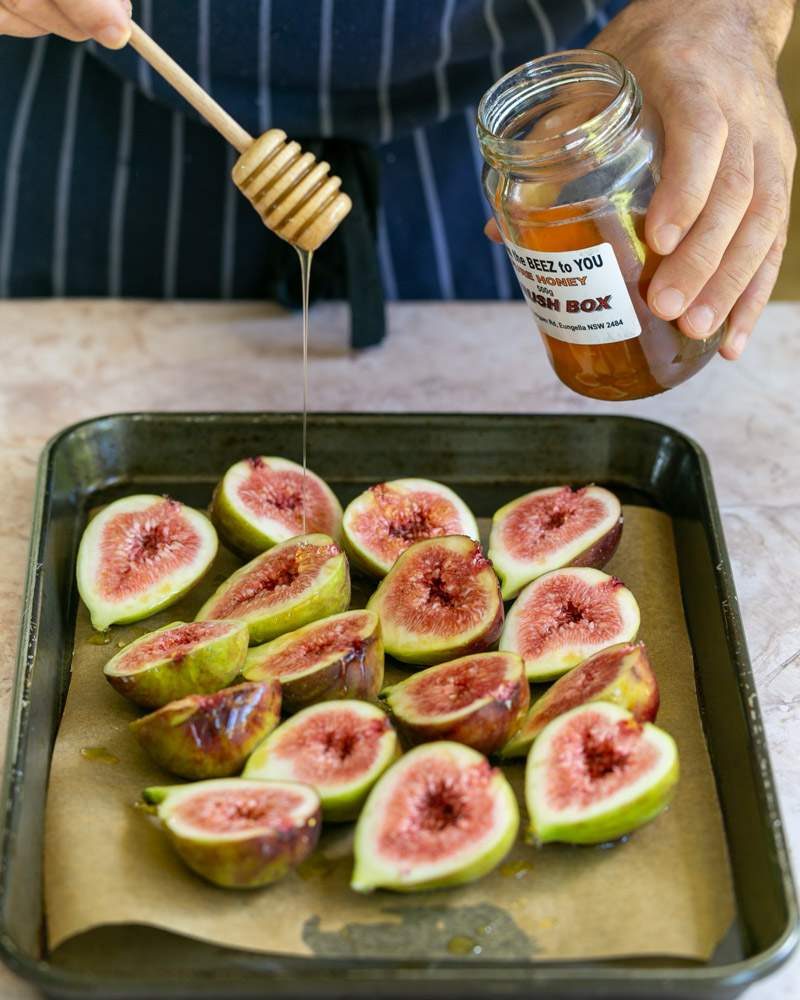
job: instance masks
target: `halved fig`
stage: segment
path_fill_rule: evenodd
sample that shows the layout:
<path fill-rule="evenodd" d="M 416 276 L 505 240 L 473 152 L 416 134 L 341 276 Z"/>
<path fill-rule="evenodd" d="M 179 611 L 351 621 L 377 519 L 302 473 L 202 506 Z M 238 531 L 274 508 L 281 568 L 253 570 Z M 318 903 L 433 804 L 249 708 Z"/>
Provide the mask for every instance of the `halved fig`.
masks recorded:
<path fill-rule="evenodd" d="M 608 703 L 596 702 L 578 707 L 550 721 L 532 746 L 526 769 L 526 800 L 530 821 L 529 836 L 538 843 L 557 841 L 579 844 L 603 843 L 620 838 L 655 818 L 668 804 L 679 776 L 678 751 L 672 736 L 650 723 L 639 723 L 624 708 Z"/>
<path fill-rule="evenodd" d="M 502 593 L 505 601 L 515 597 L 523 586 L 547 572 L 569 566 L 603 567 L 614 553 L 621 537 L 623 522 L 620 502 L 615 495 L 602 487 L 590 486 L 575 490 L 567 486 L 557 486 L 535 491 L 506 504 L 494 514 L 489 544 L 489 556 L 502 582 Z"/>
<path fill-rule="evenodd" d="M 328 821 L 346 821 L 356 818 L 370 789 L 399 753 L 397 736 L 388 718 L 381 709 L 364 701 L 343 700 L 337 702 L 310 706 L 279 726 L 252 754 L 243 773 L 244 778 L 300 781 L 315 788 L 320 797 L 323 816 Z"/>
<path fill-rule="evenodd" d="M 500 634 L 503 622 L 503 607 L 497 579 L 490 563 L 484 556 L 478 543 L 467 536 L 457 535 L 416 542 L 403 552 L 366 605 L 380 616 L 386 652 L 403 662 L 430 665 L 469 653 L 487 650 Z"/>
<path fill-rule="evenodd" d="M 659 688 L 644 643 L 622 643 L 598 652 L 557 680 L 531 707 L 518 730 L 500 752 L 501 757 L 508 758 L 526 755 L 532 743 L 548 722 L 578 705 L 596 701 L 612 702 L 630 711 L 638 722 L 651 722 L 655 720 L 659 705 Z"/>
<path fill-rule="evenodd" d="M 203 514 L 167 497 L 152 495 L 132 495 L 111 503 L 90 521 L 82 536 L 77 557 L 77 583 L 80 594 L 89 611 L 93 627 L 103 632 L 113 624 L 138 621 L 174 603 L 194 586 L 207 571 L 217 552 L 217 536 L 212 524 Z"/>
<path fill-rule="evenodd" d="M 345 548 L 353 564 L 371 575 L 384 577 L 399 555 L 415 542 L 430 538 L 451 535 L 465 535 L 478 541 L 479 533 L 475 518 L 464 502 L 447 486 L 430 480 L 409 478 L 380 483 L 363 492 L 349 504 L 344 512 L 343 527 Z"/>
<path fill-rule="evenodd" d="M 310 786 L 293 782 L 273 782 L 223 778 L 184 785 L 148 788 L 142 793 L 145 801 L 155 804 L 164 830 L 183 861 L 195 872 L 214 884 L 228 888 L 256 888 L 276 881 L 311 854 L 317 843 L 321 827 L 321 814 L 318 794 Z"/>
<path fill-rule="evenodd" d="M 529 704 L 529 686 L 521 657 L 512 653 L 488 652 L 464 657 L 428 668 L 386 689 L 383 694 L 399 729 L 408 742 L 415 744 L 439 740 L 452 740 L 470 746 L 484 754 L 491 754 L 502 748 L 517 727 Z"/>
<path fill-rule="evenodd" d="M 222 778 L 238 773 L 253 750 L 278 724 L 280 717 L 281 693 L 277 680 L 264 683 L 244 683 L 207 695 L 193 695 L 171 702 L 160 709 L 129 724 L 140 744 L 159 766 L 179 776 L 191 779 Z"/>
<path fill-rule="evenodd" d="M 277 679 L 281 683 L 284 712 L 291 713 L 317 702 L 335 699 L 352 698 L 375 701 L 382 685 L 384 668 L 384 653 L 378 616 L 374 612 L 359 610 L 338 614 L 310 624 L 250 650 L 242 673 L 249 680 Z"/>
<path fill-rule="evenodd" d="M 545 574 L 524 589 L 510 610 L 500 641 L 500 649 L 518 653 L 524 658 L 528 680 L 539 682 L 559 677 L 595 653 L 612 645 L 634 641 L 640 624 L 639 607 L 633 595 L 621 581 L 595 569 L 585 568 L 570 568 Z"/>
<path fill-rule="evenodd" d="M 196 620 L 227 619 L 243 621 L 248 625 L 251 644 L 262 643 L 311 622 L 347 609 L 350 598 L 350 577 L 345 555 L 328 535 L 308 534 L 295 537 L 273 547 L 244 566 L 223 583 L 199 611 Z"/>
<path fill-rule="evenodd" d="M 360 893 L 382 888 L 408 892 L 452 886 L 474 881 L 498 866 L 513 844 L 519 827 L 519 812 L 513 791 L 505 776 L 474 749 L 454 742 L 443 741 L 421 745 L 402 757 L 378 781 L 369 796 L 357 824 L 354 844 L 355 863 L 351 887 Z"/>
<path fill-rule="evenodd" d="M 250 557 L 270 548 L 276 544 L 303 533 L 324 533 L 339 542 L 341 535 L 342 509 L 334 493 L 322 479 L 307 468 L 304 477 L 303 466 L 284 458 L 267 456 L 257 456 L 240 461 L 229 468 L 215 490 L 212 505 L 212 518 L 223 540 L 230 548 Z"/>
<path fill-rule="evenodd" d="M 199 623 L 171 623 L 132 642 L 111 658 L 104 668 L 105 677 L 119 693 L 145 708 L 158 708 L 190 694 L 212 693 L 224 687 L 237 677 L 244 665 L 248 647 L 248 630 L 244 623 L 232 621 L 210 621 Z"/>

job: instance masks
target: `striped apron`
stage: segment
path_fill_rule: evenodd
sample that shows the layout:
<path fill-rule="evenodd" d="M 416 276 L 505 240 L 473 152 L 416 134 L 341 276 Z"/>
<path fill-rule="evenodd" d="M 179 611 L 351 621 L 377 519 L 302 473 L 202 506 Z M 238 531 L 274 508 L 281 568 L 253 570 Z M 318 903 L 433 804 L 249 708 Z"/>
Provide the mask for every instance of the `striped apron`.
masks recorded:
<path fill-rule="evenodd" d="M 481 233 L 489 211 L 481 190 L 481 160 L 474 129 L 476 103 L 493 81 L 513 67 L 544 52 L 586 44 L 624 0 L 239 0 L 235 4 L 200 0 L 141 0 L 135 12 L 140 22 L 252 134 L 276 125 L 331 162 L 355 204 L 352 214 L 316 257 L 312 288 L 315 298 L 348 298 L 353 309 L 353 345 L 373 344 L 383 335 L 383 299 L 495 299 L 519 294 L 505 255 Z M 111 53 L 91 43 L 79 46 L 54 37 L 31 40 L 0 38 L 0 296 L 114 296 L 164 298 L 271 298 L 292 306 L 298 303 L 297 266 L 291 249 L 268 233 L 228 179 L 236 155 L 131 49 Z"/>

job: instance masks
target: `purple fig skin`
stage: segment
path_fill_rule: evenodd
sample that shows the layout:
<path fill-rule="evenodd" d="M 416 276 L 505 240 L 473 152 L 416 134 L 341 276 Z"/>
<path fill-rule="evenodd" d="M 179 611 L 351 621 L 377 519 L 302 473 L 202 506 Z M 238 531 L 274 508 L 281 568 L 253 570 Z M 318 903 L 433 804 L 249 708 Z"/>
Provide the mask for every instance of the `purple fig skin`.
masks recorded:
<path fill-rule="evenodd" d="M 132 722 L 130 726 L 141 746 L 159 766 L 176 775 L 190 779 L 222 778 L 238 773 L 253 750 L 276 726 L 280 720 L 281 698 L 280 683 L 271 679 L 263 683 L 245 683 L 208 695 L 193 695 L 168 704 L 157 711 Z"/>
<path fill-rule="evenodd" d="M 629 710 L 638 723 L 654 722 L 661 701 L 658 684 L 644 642 L 619 644 L 600 651 L 562 676 L 534 702 L 517 731 L 499 753 L 502 758 L 524 756 L 538 735 L 552 719 L 582 704 L 597 701 L 611 702 Z"/>
<path fill-rule="evenodd" d="M 507 661 L 515 661 L 518 666 L 517 677 L 501 680 L 495 688 L 488 703 L 465 712 L 457 718 L 423 721 L 410 718 L 396 698 L 392 699 L 392 691 L 403 687 L 403 683 L 385 692 L 396 725 L 405 743 L 412 746 L 439 740 L 453 741 L 469 746 L 485 755 L 494 754 L 506 744 L 526 714 L 530 700 L 530 690 L 522 659 L 513 654 L 501 653 L 486 653 L 471 657 L 464 657 L 443 666 L 474 663 L 499 657 Z M 411 687 L 414 681 L 430 671 L 421 671 L 408 682 Z M 484 700 L 479 694 L 475 700 Z M 443 714 L 448 712 L 445 704 Z"/>
<path fill-rule="evenodd" d="M 324 619 L 294 633 L 290 633 L 262 646 L 251 648 L 242 673 L 246 679 L 255 681 L 271 679 L 279 680 L 282 692 L 283 714 L 293 714 L 317 702 L 344 699 L 353 699 L 376 702 L 383 683 L 384 669 L 384 652 L 379 620 L 375 617 L 375 625 L 370 633 L 353 641 L 352 649 L 315 669 L 295 677 L 277 672 L 270 664 L 271 658 L 278 649 L 284 656 L 286 650 L 291 650 L 291 640 L 294 635 L 301 639 L 300 633 L 321 631 L 325 623 Z M 303 651 L 298 649 L 297 658 L 298 668 L 302 662 Z M 332 616 L 331 623 L 342 616 Z"/>
<path fill-rule="evenodd" d="M 321 809 L 318 795 L 309 787 L 295 782 L 251 781 L 234 778 L 193 784 L 189 795 L 201 804 L 206 793 L 213 798 L 216 791 L 222 788 L 233 793 L 232 799 L 246 812 L 266 789 L 279 794 L 297 795 L 300 791 L 310 807 L 304 809 L 302 819 L 287 813 L 256 828 L 233 837 L 222 831 L 215 835 L 214 829 L 203 829 L 202 816 L 195 831 L 177 823 L 170 801 L 173 794 L 181 795 L 187 786 L 147 788 L 142 795 L 146 801 L 158 804 L 158 814 L 165 832 L 179 856 L 195 872 L 210 882 L 223 888 L 254 889 L 275 882 L 308 857 L 318 844 L 321 828 Z"/>
<path fill-rule="evenodd" d="M 620 516 L 619 520 L 610 531 L 568 564 L 570 566 L 602 569 L 610 560 L 618 547 L 622 534 L 624 518 Z"/>

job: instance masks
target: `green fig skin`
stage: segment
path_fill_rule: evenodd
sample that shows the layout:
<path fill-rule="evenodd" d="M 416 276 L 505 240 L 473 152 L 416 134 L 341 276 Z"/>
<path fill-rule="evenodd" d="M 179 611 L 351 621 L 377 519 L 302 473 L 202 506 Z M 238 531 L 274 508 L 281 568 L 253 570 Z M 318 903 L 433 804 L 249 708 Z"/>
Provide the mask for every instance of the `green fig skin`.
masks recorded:
<path fill-rule="evenodd" d="M 379 619 L 372 612 L 354 611 L 328 617 L 281 636 L 267 643 L 251 648 L 244 663 L 243 674 L 246 679 L 256 681 L 277 677 L 281 684 L 284 714 L 292 714 L 318 702 L 348 698 L 375 702 L 383 682 L 384 670 L 384 652 Z M 271 671 L 279 656 L 283 661 L 297 647 L 297 666 L 303 667 L 301 645 L 306 638 L 337 624 L 364 619 L 365 623 L 352 647 L 339 656 L 325 658 L 312 668 L 295 674 L 276 674 Z"/>
<path fill-rule="evenodd" d="M 194 783 L 190 785 L 150 787 L 142 794 L 145 801 L 156 805 L 161 825 L 175 850 L 187 866 L 207 881 L 222 888 L 241 889 L 254 889 L 274 883 L 307 858 L 317 846 L 321 828 L 321 812 L 317 793 L 307 786 L 292 782 L 257 782 L 236 778 L 228 778 Z M 235 800 L 249 806 L 249 790 L 257 797 L 261 791 L 295 792 L 306 801 L 301 814 L 295 817 L 285 816 L 265 827 L 261 827 L 244 836 L 215 835 L 200 828 L 187 830 L 176 815 L 181 803 L 187 796 L 200 797 L 222 791 L 231 793 Z"/>
<path fill-rule="evenodd" d="M 356 826 L 354 849 L 355 863 L 350 887 L 359 892 L 369 892 L 379 888 L 405 893 L 453 887 L 475 881 L 493 870 L 505 857 L 515 842 L 520 822 L 517 801 L 510 784 L 499 769 L 491 767 L 486 758 L 471 748 L 447 740 L 422 745 L 407 753 L 383 774 L 371 791 Z M 477 767 L 486 771 L 486 777 L 491 785 L 495 810 L 501 816 L 492 838 L 471 857 L 462 858 L 460 864 L 443 865 L 440 874 L 426 878 L 415 869 L 413 860 L 401 864 L 396 860 L 383 860 L 376 846 L 376 838 L 380 840 L 382 814 L 395 795 L 396 781 L 402 781 L 406 768 L 421 764 L 434 775 L 441 756 L 455 760 L 462 769 Z"/>
<path fill-rule="evenodd" d="M 597 702 L 580 706 L 554 719 L 547 725 L 531 748 L 526 766 L 525 795 L 529 819 L 525 840 L 538 845 L 554 842 L 589 845 L 612 842 L 630 834 L 654 819 L 668 807 L 679 779 L 679 758 L 674 739 L 663 730 L 649 723 L 637 723 L 632 714 L 619 706 L 608 703 Z M 542 794 L 548 778 L 548 753 L 551 742 L 563 728 L 571 725 L 588 714 L 599 715 L 612 725 L 621 725 L 641 734 L 642 738 L 659 747 L 663 759 L 648 781 L 640 781 L 625 800 L 603 806 L 583 818 L 572 816 L 559 817 L 556 811 L 543 806 Z"/>
<path fill-rule="evenodd" d="M 176 622 L 150 633 L 131 643 L 113 657 L 104 668 L 106 679 L 120 694 L 144 708 L 155 709 L 192 694 L 206 694 L 215 692 L 229 684 L 239 675 L 245 663 L 249 643 L 248 628 L 243 622 L 208 622 L 224 629 L 224 634 L 201 642 L 187 651 L 180 649 L 173 657 L 166 651 L 148 667 L 134 672 L 117 672 L 119 665 L 140 646 L 160 636 L 166 640 L 193 632 L 195 623 Z"/>
<path fill-rule="evenodd" d="M 351 593 L 349 570 L 345 555 L 330 537 L 322 534 L 310 534 L 293 538 L 274 546 L 245 565 L 220 586 L 199 611 L 196 620 L 222 619 L 242 621 L 248 626 L 251 644 L 261 644 L 312 622 L 348 610 Z M 314 579 L 305 590 L 281 601 L 259 605 L 255 597 L 248 601 L 232 601 L 231 594 L 251 580 L 257 581 L 260 575 L 270 572 L 270 567 L 275 566 L 278 580 L 286 567 L 295 572 L 311 561 L 323 562 Z"/>
<path fill-rule="evenodd" d="M 281 691 L 277 680 L 258 684 L 245 683 L 208 695 L 193 695 L 167 705 L 157 711 L 130 723 L 130 727 L 142 747 L 160 767 L 180 777 L 191 779 L 223 778 L 238 773 L 253 750 L 277 725 L 280 719 Z"/>
<path fill-rule="evenodd" d="M 237 463 L 229 469 L 214 491 L 211 508 L 211 519 L 226 546 L 244 558 L 249 559 L 300 533 L 303 528 L 291 529 L 282 524 L 272 523 L 268 528 L 255 517 L 237 508 L 231 498 L 231 490 L 236 489 L 236 483 L 248 469 L 273 469 L 278 479 L 283 472 L 295 476 L 302 475 L 302 466 L 283 458 L 258 456 Z M 338 544 L 341 540 L 342 509 L 336 496 L 324 481 L 310 470 L 306 470 L 306 489 L 313 490 L 318 504 L 325 503 L 328 509 L 323 523 L 309 523 L 308 531 L 321 531 L 331 536 Z"/>

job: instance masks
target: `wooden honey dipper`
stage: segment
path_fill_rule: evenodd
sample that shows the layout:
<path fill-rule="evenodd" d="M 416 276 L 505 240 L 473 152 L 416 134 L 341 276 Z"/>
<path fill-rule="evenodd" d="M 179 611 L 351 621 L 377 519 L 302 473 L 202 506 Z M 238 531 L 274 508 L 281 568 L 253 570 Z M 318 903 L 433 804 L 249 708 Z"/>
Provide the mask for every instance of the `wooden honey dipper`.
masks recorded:
<path fill-rule="evenodd" d="M 133 22 L 129 44 L 207 121 L 241 154 L 232 171 L 233 181 L 254 207 L 267 227 L 279 236 L 302 250 L 314 251 L 330 236 L 352 207 L 351 199 L 340 191 L 341 179 L 336 176 L 329 176 L 330 165 L 303 151 L 297 142 L 287 140 L 286 132 L 273 128 L 254 140 L 216 101 L 137 25 Z"/>

